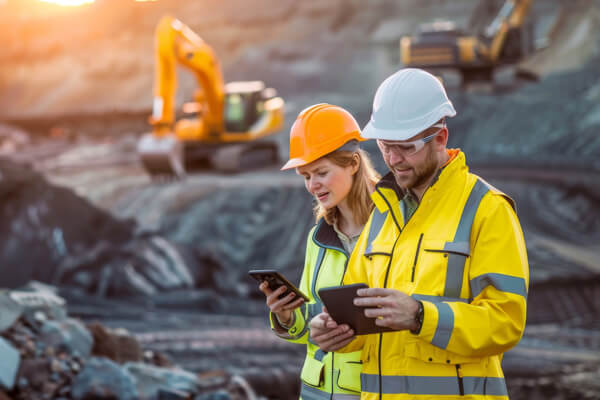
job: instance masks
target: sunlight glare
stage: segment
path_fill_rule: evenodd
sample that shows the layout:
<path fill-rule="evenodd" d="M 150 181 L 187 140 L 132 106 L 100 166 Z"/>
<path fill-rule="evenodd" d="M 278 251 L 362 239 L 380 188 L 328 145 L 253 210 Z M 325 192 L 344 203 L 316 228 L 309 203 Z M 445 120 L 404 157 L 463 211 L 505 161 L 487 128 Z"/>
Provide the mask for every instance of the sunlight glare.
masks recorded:
<path fill-rule="evenodd" d="M 39 0 L 43 2 L 55 4 L 63 6 L 79 6 L 92 3 L 96 0 Z"/>

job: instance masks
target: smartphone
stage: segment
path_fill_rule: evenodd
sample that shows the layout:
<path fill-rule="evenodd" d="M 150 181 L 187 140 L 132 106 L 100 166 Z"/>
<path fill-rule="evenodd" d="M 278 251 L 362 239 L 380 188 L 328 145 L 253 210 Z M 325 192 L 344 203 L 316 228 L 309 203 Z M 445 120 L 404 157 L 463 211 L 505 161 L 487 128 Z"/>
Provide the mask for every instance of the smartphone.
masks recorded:
<path fill-rule="evenodd" d="M 309 298 L 304 294 L 293 284 L 288 280 L 279 272 L 275 270 L 271 269 L 259 269 L 255 270 L 251 270 L 247 273 L 261 284 L 265 280 L 268 284 L 270 289 L 275 290 L 281 286 L 285 286 L 287 288 L 285 292 L 279 297 L 282 298 L 286 296 L 291 292 L 295 293 L 297 297 L 304 298 L 305 302 L 309 302 Z"/>
<path fill-rule="evenodd" d="M 360 283 L 348 285 L 331 287 L 320 289 L 318 293 L 329 314 L 339 324 L 347 324 L 353 329 L 356 335 L 360 335 L 390 331 L 393 329 L 382 327 L 375 324 L 376 318 L 369 318 L 364 315 L 364 311 L 367 307 L 353 305 L 353 299 L 358 297 L 357 290 L 363 288 L 368 288 L 368 284 Z"/>

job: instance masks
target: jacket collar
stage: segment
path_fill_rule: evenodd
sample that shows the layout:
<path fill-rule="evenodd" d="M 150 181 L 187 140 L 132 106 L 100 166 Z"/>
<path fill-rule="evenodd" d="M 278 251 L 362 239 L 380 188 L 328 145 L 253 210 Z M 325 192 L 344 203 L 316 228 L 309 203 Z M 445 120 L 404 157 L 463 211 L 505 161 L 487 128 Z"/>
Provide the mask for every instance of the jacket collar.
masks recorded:
<path fill-rule="evenodd" d="M 400 207 L 397 211 L 395 205 L 398 204 L 405 194 L 404 190 L 398 186 L 392 173 L 388 172 L 376 185 L 376 189 L 372 196 L 375 205 L 381 213 L 391 208 L 397 215 L 401 214 Z M 446 165 L 441 168 L 437 173 L 431 185 L 427 190 L 438 187 L 452 175 L 458 171 L 464 170 L 468 170 L 466 163 L 466 158 L 463 152 L 459 150 L 459 153 Z"/>
<path fill-rule="evenodd" d="M 344 248 L 342 243 L 334 229 L 331 225 L 327 224 L 323 217 L 321 218 L 318 223 L 312 237 L 313 240 L 318 246 L 339 251 L 345 254 L 348 254 Z"/>
<path fill-rule="evenodd" d="M 376 184 L 376 188 L 384 188 L 391 189 L 395 193 L 397 198 L 399 199 L 403 198 L 404 194 L 404 190 L 397 185 L 395 178 L 392 172 L 388 172 L 385 176 L 380 179 L 380 181 Z"/>

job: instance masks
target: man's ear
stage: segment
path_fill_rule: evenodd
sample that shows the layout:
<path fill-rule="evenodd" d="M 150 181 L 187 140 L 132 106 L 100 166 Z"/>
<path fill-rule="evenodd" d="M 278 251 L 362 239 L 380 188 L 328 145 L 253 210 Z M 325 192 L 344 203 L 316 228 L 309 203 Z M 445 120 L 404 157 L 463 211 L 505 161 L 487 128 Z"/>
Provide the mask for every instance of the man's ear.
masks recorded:
<path fill-rule="evenodd" d="M 434 142 L 439 151 L 446 148 L 449 137 L 449 132 L 447 128 L 448 127 L 444 127 L 442 131 L 434 138 Z"/>

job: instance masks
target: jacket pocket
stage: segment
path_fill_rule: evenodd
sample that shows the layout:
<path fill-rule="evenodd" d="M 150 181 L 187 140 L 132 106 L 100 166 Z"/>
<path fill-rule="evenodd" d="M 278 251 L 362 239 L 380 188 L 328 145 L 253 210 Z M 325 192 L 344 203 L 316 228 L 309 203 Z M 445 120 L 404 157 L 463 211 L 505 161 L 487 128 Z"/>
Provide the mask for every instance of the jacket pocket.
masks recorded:
<path fill-rule="evenodd" d="M 324 363 L 314 358 L 309 355 L 305 360 L 301 373 L 301 379 L 309 385 L 317 387 L 321 386 L 323 382 L 323 373 Z"/>
<path fill-rule="evenodd" d="M 405 352 L 406 356 L 431 364 L 445 364 L 454 366 L 458 364 L 481 363 L 485 359 L 480 357 L 472 357 L 461 355 L 444 350 L 424 341 L 415 341 L 417 342 L 407 343 L 405 347 Z"/>
<path fill-rule="evenodd" d="M 412 267 L 411 278 L 411 282 L 414 282 L 415 278 L 415 273 L 418 260 L 422 242 L 424 234 L 422 233 L 421 233 L 418 241 L 417 248 L 414 259 Z"/>
<path fill-rule="evenodd" d="M 468 267 L 469 252 L 468 243 L 451 243 L 441 240 L 427 240 L 423 239 L 421 246 L 421 251 L 418 255 L 418 262 L 415 263 L 416 269 L 415 279 L 418 287 L 418 293 L 423 293 L 440 296 L 444 295 L 450 297 L 459 297 L 463 284 L 464 275 Z M 450 283 L 452 287 L 446 287 Z"/>
<path fill-rule="evenodd" d="M 361 390 L 361 385 L 360 376 L 362 369 L 362 362 L 358 361 L 348 361 L 341 364 L 337 385 L 339 387 L 345 390 L 357 392 L 359 393 Z"/>

